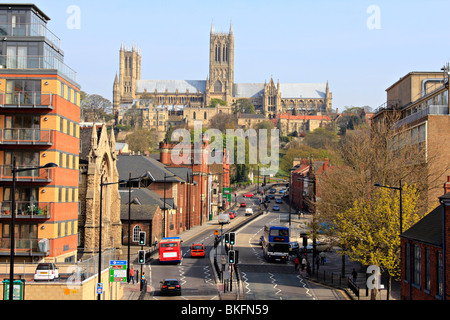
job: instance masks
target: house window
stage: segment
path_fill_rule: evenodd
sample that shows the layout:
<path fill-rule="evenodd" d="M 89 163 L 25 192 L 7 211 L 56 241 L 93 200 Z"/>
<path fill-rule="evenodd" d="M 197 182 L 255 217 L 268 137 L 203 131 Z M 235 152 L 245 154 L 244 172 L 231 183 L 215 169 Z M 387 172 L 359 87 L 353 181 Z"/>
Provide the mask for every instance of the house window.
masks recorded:
<path fill-rule="evenodd" d="M 437 268 L 436 272 L 437 280 L 437 295 L 441 297 L 442 297 L 443 291 L 443 274 L 442 276 L 443 270 L 443 261 L 442 252 L 438 251 L 437 256 Z"/>
<path fill-rule="evenodd" d="M 409 243 L 405 243 L 405 279 L 408 283 L 410 280 L 410 247 Z"/>
<path fill-rule="evenodd" d="M 413 284 L 420 286 L 421 272 L 421 247 L 418 245 L 414 245 L 414 253 L 413 260 L 414 258 L 413 265 L 414 268 L 413 273 Z"/>
<path fill-rule="evenodd" d="M 142 228 L 138 225 L 136 225 L 133 229 L 133 242 L 138 242 L 139 240 L 139 235 L 141 231 L 142 233 Z"/>

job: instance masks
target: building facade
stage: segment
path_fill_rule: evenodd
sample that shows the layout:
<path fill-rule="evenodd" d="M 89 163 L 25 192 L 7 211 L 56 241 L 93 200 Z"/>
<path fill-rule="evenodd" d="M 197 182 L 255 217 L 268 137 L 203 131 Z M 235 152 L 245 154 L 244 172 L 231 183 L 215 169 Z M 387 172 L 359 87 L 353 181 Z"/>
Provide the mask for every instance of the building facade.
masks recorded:
<path fill-rule="evenodd" d="M 116 75 L 113 86 L 113 106 L 117 124 L 121 123 L 127 116 L 126 111 L 140 99 L 151 100 L 154 107 L 164 107 L 168 110 L 182 115 L 182 119 L 195 120 L 194 113 L 197 118 L 205 120 L 220 112 L 231 113 L 233 105 L 240 99 L 249 99 L 258 113 L 262 113 L 268 118 L 275 118 L 277 114 L 295 111 L 299 114 L 311 115 L 318 112 L 330 113 L 332 108 L 332 94 L 327 83 L 277 83 L 271 78 L 269 82 L 259 83 L 234 83 L 234 58 L 235 54 L 233 29 L 231 24 L 228 33 L 216 32 L 213 24 L 210 33 L 209 64 L 209 73 L 206 80 L 141 80 L 141 50 L 135 47 L 128 49 L 122 45 L 119 54 L 119 75 Z M 219 99 L 226 102 L 226 107 L 215 110 L 208 110 L 212 103 L 213 99 Z M 203 109 L 199 113 L 198 108 Z M 154 125 L 149 123 L 150 128 Z M 188 108 L 197 108 L 193 110 Z"/>
<path fill-rule="evenodd" d="M 80 103 L 80 86 L 77 82 L 76 72 L 64 64 L 64 56 L 60 39 L 46 27 L 50 18 L 33 4 L 0 4 L 0 30 L 3 40 L 0 45 L 0 248 L 0 260 L 9 260 L 11 214 L 15 214 L 15 255 L 26 261 L 46 261 L 71 262 L 76 261 L 78 226 L 78 178 Z M 19 173 L 16 178 L 15 195 L 12 194 L 12 170 L 15 158 L 15 167 L 21 169 L 41 167 L 48 163 L 56 163 L 58 168 L 30 170 Z M 14 196 L 16 207 L 16 213 L 11 212 L 12 200 Z"/>

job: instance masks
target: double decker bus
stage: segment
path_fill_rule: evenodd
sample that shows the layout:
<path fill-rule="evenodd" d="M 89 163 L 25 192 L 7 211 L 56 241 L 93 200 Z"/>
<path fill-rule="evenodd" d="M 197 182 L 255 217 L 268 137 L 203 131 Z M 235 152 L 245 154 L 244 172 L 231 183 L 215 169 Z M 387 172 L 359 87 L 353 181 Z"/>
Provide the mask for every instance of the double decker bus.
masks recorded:
<path fill-rule="evenodd" d="M 167 237 L 162 239 L 159 243 L 159 263 L 177 263 L 181 262 L 182 258 L 181 241 L 182 243 L 181 237 Z"/>
<path fill-rule="evenodd" d="M 289 229 L 288 227 L 272 225 L 265 225 L 264 230 L 264 234 L 263 238 L 262 245 L 264 256 L 267 261 L 280 261 L 287 262 L 289 258 Z"/>

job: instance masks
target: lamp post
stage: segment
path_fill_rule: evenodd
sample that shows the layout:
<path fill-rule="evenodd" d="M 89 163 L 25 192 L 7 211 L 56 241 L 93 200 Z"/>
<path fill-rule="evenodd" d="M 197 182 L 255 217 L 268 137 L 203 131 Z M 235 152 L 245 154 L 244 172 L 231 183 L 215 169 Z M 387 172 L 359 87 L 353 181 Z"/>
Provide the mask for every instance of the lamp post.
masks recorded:
<path fill-rule="evenodd" d="M 37 167 L 17 169 L 16 166 L 16 158 L 14 155 L 12 166 L 12 191 L 11 216 L 10 235 L 11 239 L 10 240 L 10 270 L 9 293 L 9 300 L 13 301 L 13 293 L 14 271 L 14 260 L 15 238 L 14 234 L 15 226 L 15 208 L 16 204 L 15 197 L 15 191 L 16 175 L 18 172 L 22 172 L 42 169 L 58 167 L 58 165 L 54 163 L 47 163 L 46 165 Z"/>
<path fill-rule="evenodd" d="M 397 187 L 385 186 L 378 183 L 374 184 L 374 186 L 379 187 L 391 189 L 397 190 L 399 191 L 400 201 L 400 206 L 399 204 L 400 210 L 400 221 L 399 219 L 400 225 L 400 235 L 402 232 L 402 218 L 403 214 L 402 205 L 402 183 L 400 179 L 399 182 L 399 187 Z"/>
<path fill-rule="evenodd" d="M 296 180 L 305 182 L 304 181 L 313 183 L 313 199 L 314 203 L 313 220 L 312 227 L 313 225 L 313 230 L 312 234 L 313 238 L 313 248 L 312 253 L 313 251 L 312 264 L 312 274 L 314 274 L 315 265 L 316 247 L 316 231 L 317 233 L 316 226 L 316 210 L 317 212 L 316 205 L 316 180 L 315 175 L 312 179 L 307 177 L 301 177 Z"/>

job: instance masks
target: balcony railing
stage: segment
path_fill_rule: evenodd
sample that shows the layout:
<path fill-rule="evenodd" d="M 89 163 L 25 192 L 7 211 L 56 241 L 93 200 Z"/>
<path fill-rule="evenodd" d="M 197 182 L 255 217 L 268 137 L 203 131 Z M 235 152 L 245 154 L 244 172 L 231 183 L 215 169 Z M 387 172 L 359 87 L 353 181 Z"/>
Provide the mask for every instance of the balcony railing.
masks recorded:
<path fill-rule="evenodd" d="M 47 255 L 49 251 L 49 239 L 29 238 L 19 238 L 14 240 L 15 246 L 15 254 L 17 255 L 21 254 L 28 255 L 32 254 L 37 255 Z M 9 255 L 11 246 L 11 238 L 0 238 L 0 255 Z"/>
<path fill-rule="evenodd" d="M 395 124 L 395 128 L 399 128 L 403 126 L 411 123 L 425 117 L 429 115 L 449 115 L 449 109 L 447 105 L 431 105 L 421 110 L 408 116 L 400 120 Z"/>
<path fill-rule="evenodd" d="M 46 26 L 38 23 L 18 24 L 0 24 L 0 36 L 23 37 L 44 37 L 54 46 L 59 50 L 61 42 L 59 38 L 49 30 L 48 30 Z"/>
<path fill-rule="evenodd" d="M 38 56 L 16 55 L 8 56 L 10 55 L 0 55 L 0 68 L 13 69 L 55 69 L 57 70 L 66 76 L 71 80 L 75 82 L 77 81 L 77 73 L 74 71 L 55 56 Z"/>
<path fill-rule="evenodd" d="M 52 175 L 53 171 L 52 168 L 40 168 L 42 169 L 29 170 L 17 173 L 16 178 L 17 182 L 52 182 Z M 4 165 L 0 167 L 0 181 L 12 181 L 12 165 Z M 36 166 L 24 166 L 16 168 L 19 169 L 32 167 Z"/>
<path fill-rule="evenodd" d="M 0 145 L 49 145 L 47 146 L 53 145 L 53 130 L 49 130 L 47 129 L 43 130 L 39 129 L 19 128 L 12 129 L 0 129 Z"/>
<path fill-rule="evenodd" d="M 21 219 L 21 218 L 28 219 L 46 219 L 50 218 L 53 212 L 54 203 L 33 201 L 16 201 L 15 205 L 16 213 L 15 217 Z M 0 219 L 8 218 L 9 219 L 11 218 L 12 206 L 12 201 L 4 201 L 0 203 Z"/>
<path fill-rule="evenodd" d="M 23 109 L 28 108 L 32 108 L 53 109 L 55 105 L 56 95 L 52 93 L 40 92 L 20 91 L 15 92 L 0 92 L 0 108 L 18 108 Z"/>

